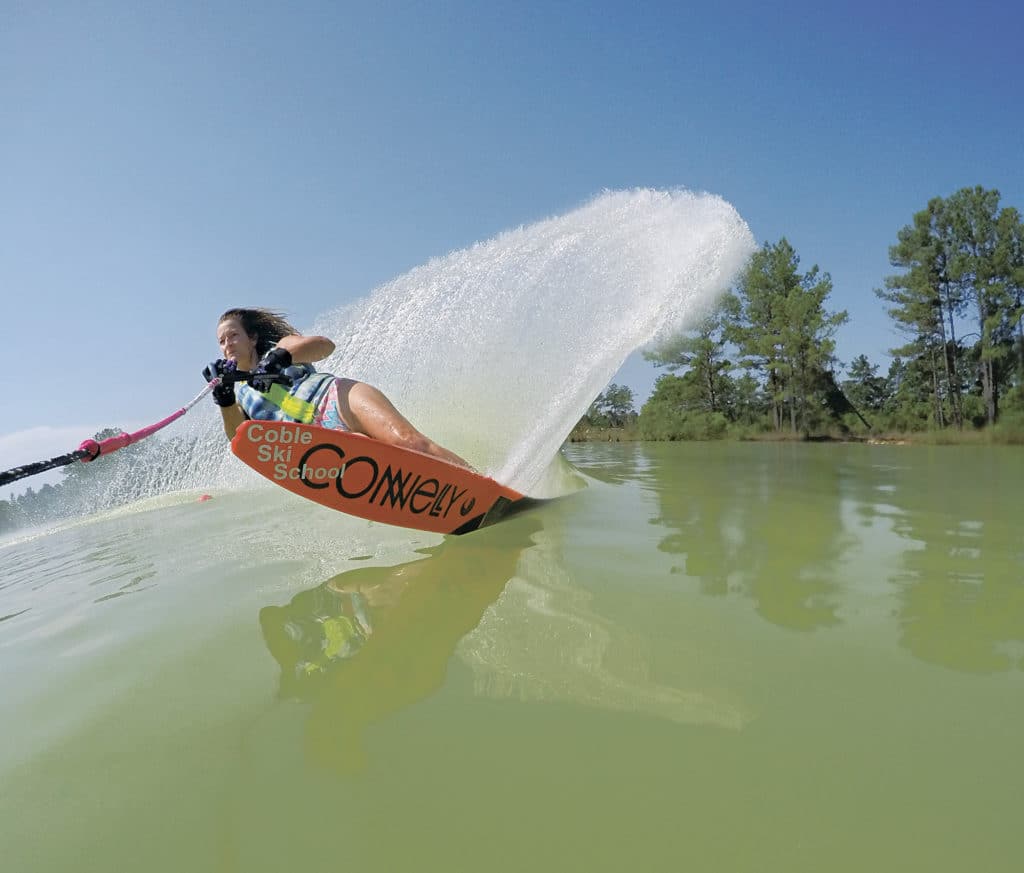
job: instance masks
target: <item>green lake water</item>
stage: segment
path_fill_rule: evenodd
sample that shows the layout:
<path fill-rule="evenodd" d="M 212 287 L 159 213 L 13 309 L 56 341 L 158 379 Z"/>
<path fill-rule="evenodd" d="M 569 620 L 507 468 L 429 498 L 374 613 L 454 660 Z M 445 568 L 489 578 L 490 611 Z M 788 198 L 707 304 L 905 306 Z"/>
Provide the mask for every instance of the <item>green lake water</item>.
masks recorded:
<path fill-rule="evenodd" d="M 586 444 L 563 450 L 587 487 L 530 513 L 465 537 L 443 539 L 343 517 L 271 488 L 168 495 L 48 531 L 23 533 L 0 543 L 0 868 L 6 871 L 625 871 L 1018 871 L 1024 863 L 1024 453 L 1018 449 L 786 444 Z"/>

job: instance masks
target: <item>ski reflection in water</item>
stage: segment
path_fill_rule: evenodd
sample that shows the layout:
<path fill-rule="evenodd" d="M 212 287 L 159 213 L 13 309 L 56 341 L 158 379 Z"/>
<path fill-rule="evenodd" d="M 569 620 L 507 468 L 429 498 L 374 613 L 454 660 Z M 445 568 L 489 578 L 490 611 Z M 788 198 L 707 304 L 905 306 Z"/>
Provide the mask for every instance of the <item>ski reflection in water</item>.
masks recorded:
<path fill-rule="evenodd" d="M 318 763 L 343 773 L 359 770 L 365 763 L 364 733 L 369 724 L 431 695 L 443 685 L 448 665 L 460 639 L 477 626 L 485 610 L 498 598 L 541 525 L 535 517 L 523 517 L 463 538 L 449 538 L 437 547 L 422 550 L 426 558 L 391 567 L 367 567 L 343 572 L 315 588 L 296 595 L 287 606 L 267 606 L 260 611 L 260 624 L 267 647 L 281 668 L 279 693 L 282 698 L 301 700 L 311 705 L 306 731 L 307 753 Z"/>
<path fill-rule="evenodd" d="M 643 643 L 631 629 L 593 610 L 588 593 L 571 582 L 550 551 L 538 513 L 423 550 L 424 559 L 389 567 L 367 567 L 350 570 L 295 596 L 287 606 L 266 606 L 259 613 L 266 646 L 280 667 L 279 697 L 309 705 L 305 729 L 306 753 L 312 762 L 340 774 L 355 773 L 366 765 L 366 734 L 370 725 L 432 695 L 442 687 L 454 654 L 473 672 L 473 692 L 480 696 L 546 703 L 557 702 L 737 730 L 750 719 L 745 707 L 727 689 L 699 687 L 685 690 L 652 681 Z"/>

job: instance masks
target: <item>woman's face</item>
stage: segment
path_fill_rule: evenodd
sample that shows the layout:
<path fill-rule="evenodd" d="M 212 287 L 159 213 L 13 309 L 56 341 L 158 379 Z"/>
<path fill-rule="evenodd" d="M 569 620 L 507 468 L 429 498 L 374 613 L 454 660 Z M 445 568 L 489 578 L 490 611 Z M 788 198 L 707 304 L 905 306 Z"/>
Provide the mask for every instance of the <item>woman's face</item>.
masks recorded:
<path fill-rule="evenodd" d="M 256 338 L 248 336 L 241 323 L 237 318 L 232 317 L 220 322 L 217 329 L 217 337 L 222 356 L 226 359 L 234 361 L 240 370 L 252 370 L 259 360 L 256 354 Z"/>

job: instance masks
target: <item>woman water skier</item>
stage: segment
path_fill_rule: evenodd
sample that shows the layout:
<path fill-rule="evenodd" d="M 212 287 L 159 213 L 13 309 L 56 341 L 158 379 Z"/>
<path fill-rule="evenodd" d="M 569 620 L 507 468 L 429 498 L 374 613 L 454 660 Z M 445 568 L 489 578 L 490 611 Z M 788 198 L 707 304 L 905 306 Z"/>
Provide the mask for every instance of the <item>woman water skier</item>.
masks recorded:
<path fill-rule="evenodd" d="M 260 308 L 234 308 L 224 313 L 218 321 L 217 338 L 223 357 L 209 364 L 202 372 L 207 381 L 237 369 L 253 372 L 252 384 L 240 383 L 219 385 L 211 394 L 221 410 L 225 432 L 230 440 L 246 419 L 292 421 L 363 434 L 386 443 L 427 454 L 464 468 L 473 469 L 465 460 L 422 434 L 398 411 L 383 393 L 369 384 L 317 371 L 312 364 L 329 356 L 335 349 L 334 341 L 322 336 L 302 336 L 280 313 Z M 274 382 L 272 378 L 287 369 L 293 380 L 290 388 Z"/>

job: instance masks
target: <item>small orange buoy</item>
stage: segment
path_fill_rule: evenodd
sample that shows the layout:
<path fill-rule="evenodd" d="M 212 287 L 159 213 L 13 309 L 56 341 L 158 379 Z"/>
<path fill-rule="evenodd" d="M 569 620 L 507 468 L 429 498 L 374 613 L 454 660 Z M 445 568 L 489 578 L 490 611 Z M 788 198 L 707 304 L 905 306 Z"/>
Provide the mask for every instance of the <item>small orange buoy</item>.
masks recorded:
<path fill-rule="evenodd" d="M 203 494 L 198 498 L 198 502 L 204 502 L 209 500 L 212 499 L 212 495 L 208 494 Z"/>

